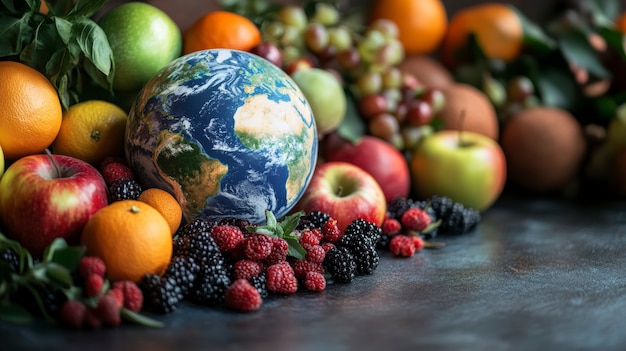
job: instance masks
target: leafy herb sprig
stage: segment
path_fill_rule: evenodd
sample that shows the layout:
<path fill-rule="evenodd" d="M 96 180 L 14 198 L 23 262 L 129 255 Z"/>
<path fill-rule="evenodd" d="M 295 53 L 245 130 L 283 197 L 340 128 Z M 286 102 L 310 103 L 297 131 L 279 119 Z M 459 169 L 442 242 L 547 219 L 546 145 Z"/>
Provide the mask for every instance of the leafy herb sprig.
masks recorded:
<path fill-rule="evenodd" d="M 52 324 L 57 324 L 57 319 L 49 314 L 38 289 L 44 286 L 63 293 L 68 300 L 80 300 L 88 306 L 95 307 L 98 302 L 98 297 L 85 297 L 82 287 L 77 285 L 74 280 L 80 261 L 85 253 L 85 248 L 81 246 L 69 246 L 63 238 L 56 238 L 45 250 L 40 261 L 36 262 L 27 250 L 16 241 L 7 238 L 0 232 L 0 253 L 10 249 L 14 251 L 17 255 L 19 263 L 17 269 L 12 269 L 7 261 L 0 260 L 0 320 L 16 323 L 32 323 L 33 317 L 26 306 L 16 301 L 19 293 L 25 291 L 31 294 L 37 309 L 46 321 Z M 153 327 L 163 327 L 162 323 L 122 307 L 120 312 L 123 319 L 136 324 Z M 111 287 L 109 281 L 105 279 L 104 293 Z"/>
<path fill-rule="evenodd" d="M 42 0 L 28 0 L 22 1 L 0 0 L 0 59 L 19 61 L 38 70 L 47 77 L 58 92 L 62 105 L 66 109 L 71 105 L 79 101 L 79 97 L 86 87 L 86 83 L 93 82 L 112 93 L 112 83 L 115 66 L 112 52 L 106 34 L 92 18 L 107 0 L 67 0 L 55 2 L 53 6 L 46 1 L 49 9 L 47 15 L 39 12 Z"/>
<path fill-rule="evenodd" d="M 281 221 L 278 221 L 275 216 L 271 211 L 265 210 L 266 220 L 266 224 L 261 226 L 247 226 L 246 230 L 251 233 L 259 233 L 284 239 L 288 244 L 288 255 L 298 259 L 303 259 L 306 255 L 306 250 L 303 248 L 295 231 L 300 221 L 301 217 L 305 214 L 303 210 L 284 217 Z"/>

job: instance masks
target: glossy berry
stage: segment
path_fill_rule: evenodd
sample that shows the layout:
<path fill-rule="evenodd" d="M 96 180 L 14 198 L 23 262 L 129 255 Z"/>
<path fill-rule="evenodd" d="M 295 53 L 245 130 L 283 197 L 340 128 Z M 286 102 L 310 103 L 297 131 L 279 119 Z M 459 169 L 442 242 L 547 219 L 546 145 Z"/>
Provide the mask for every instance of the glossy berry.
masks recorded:
<path fill-rule="evenodd" d="M 308 248 L 305 257 L 306 260 L 315 263 L 321 264 L 325 258 L 326 252 L 320 245 L 313 245 Z"/>
<path fill-rule="evenodd" d="M 349 283 L 354 279 L 356 270 L 356 264 L 352 255 L 346 247 L 335 247 L 328 251 L 324 260 L 323 265 L 326 270 L 332 277 L 335 282 L 344 283 Z"/>
<path fill-rule="evenodd" d="M 244 239 L 243 233 L 239 227 L 231 225 L 217 225 L 212 227 L 211 234 L 221 252 L 225 252 L 233 250 L 239 246 Z"/>
<path fill-rule="evenodd" d="M 123 163 L 117 162 L 112 162 L 104 166 L 101 173 L 107 185 L 111 186 L 110 185 L 117 181 L 124 180 L 134 180 L 134 173 L 131 168 L 127 165 Z"/>
<path fill-rule="evenodd" d="M 266 272 L 267 286 L 268 291 L 285 294 L 292 294 L 297 291 L 298 283 L 293 269 L 287 262 L 283 262 L 268 267 Z"/>
<path fill-rule="evenodd" d="M 237 279 L 229 286 L 225 292 L 225 302 L 226 306 L 239 311 L 251 311 L 259 309 L 262 304 L 262 299 L 258 290 L 245 279 Z"/>
<path fill-rule="evenodd" d="M 59 312 L 59 316 L 61 323 L 69 327 L 77 329 L 82 327 L 87 309 L 85 304 L 78 300 L 67 300 L 61 307 Z"/>
<path fill-rule="evenodd" d="M 339 228 L 337 224 L 337 220 L 333 218 L 325 222 L 321 230 L 323 235 L 323 240 L 327 242 L 332 242 L 330 243 L 336 242 L 341 239 L 343 234 Z"/>
<path fill-rule="evenodd" d="M 268 266 L 285 261 L 287 259 L 288 253 L 289 245 L 285 239 L 276 237 L 270 237 L 272 244 L 272 249 L 270 255 L 263 259 L 263 263 Z"/>
<path fill-rule="evenodd" d="M 401 257 L 410 257 L 414 255 L 416 251 L 416 247 L 412 238 L 406 235 L 397 235 L 392 237 L 389 246 L 389 250 L 393 255 Z"/>
<path fill-rule="evenodd" d="M 116 326 L 121 323 L 121 319 L 120 310 L 117 303 L 116 299 L 111 295 L 105 295 L 99 299 L 98 303 L 96 308 L 99 319 L 106 325 L 111 326 Z"/>
<path fill-rule="evenodd" d="M 97 274 L 90 274 L 85 281 L 85 292 L 88 297 L 92 297 L 97 296 L 102 292 L 102 289 L 104 285 L 104 282 L 103 277 Z"/>
<path fill-rule="evenodd" d="M 316 263 L 309 261 L 305 259 L 300 259 L 295 261 L 291 264 L 293 269 L 294 274 L 297 279 L 303 279 L 308 272 L 313 272 L 324 273 L 324 268 L 321 263 Z"/>
<path fill-rule="evenodd" d="M 304 285 L 307 290 L 312 291 L 323 291 L 326 287 L 326 280 L 323 274 L 318 272 L 307 272 L 307 273 L 304 279 Z"/>
<path fill-rule="evenodd" d="M 397 220 L 393 218 L 386 218 L 383 222 L 381 227 L 383 236 L 384 235 L 395 235 L 399 233 L 402 229 L 402 224 Z"/>
<path fill-rule="evenodd" d="M 137 200 L 143 190 L 142 186 L 136 181 L 131 179 L 123 179 L 113 182 L 109 187 L 109 203 L 122 200 Z"/>
<path fill-rule="evenodd" d="M 272 242 L 266 234 L 253 233 L 243 240 L 243 246 L 244 252 L 247 258 L 254 260 L 261 260 L 267 257 L 271 254 L 273 245 Z"/>
<path fill-rule="evenodd" d="M 80 259 L 78 270 L 80 274 L 83 278 L 87 278 L 93 274 L 104 277 L 106 270 L 106 266 L 104 262 L 101 258 L 94 256 L 85 256 Z"/>
<path fill-rule="evenodd" d="M 305 230 L 302 232 L 300 234 L 299 242 L 305 249 L 312 246 L 319 245 L 320 241 L 320 236 L 318 236 L 315 232 L 321 233 L 316 229 L 312 229 L 314 230 Z"/>
<path fill-rule="evenodd" d="M 258 261 L 247 259 L 243 259 L 235 262 L 233 269 L 233 275 L 234 279 L 250 279 L 261 274 L 263 270 L 262 264 Z"/>
<path fill-rule="evenodd" d="M 427 228 L 430 224 L 431 219 L 427 212 L 419 208 L 410 208 L 403 213 L 401 217 L 401 222 L 403 229 L 420 232 Z"/>
<path fill-rule="evenodd" d="M 144 297 L 144 306 L 146 310 L 156 313 L 170 313 L 176 309 L 180 301 L 181 296 L 177 288 L 171 280 L 167 279 L 162 279 L 160 276 L 152 274 L 147 274 L 143 276 L 138 285 L 142 292 Z"/>

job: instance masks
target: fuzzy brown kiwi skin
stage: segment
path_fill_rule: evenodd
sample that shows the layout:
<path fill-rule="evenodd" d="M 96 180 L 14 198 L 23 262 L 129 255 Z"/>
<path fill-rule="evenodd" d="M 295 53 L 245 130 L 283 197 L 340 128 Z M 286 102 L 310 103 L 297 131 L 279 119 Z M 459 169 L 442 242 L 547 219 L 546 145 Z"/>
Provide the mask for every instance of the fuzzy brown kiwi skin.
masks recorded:
<path fill-rule="evenodd" d="M 587 150 L 586 139 L 582 128 L 576 119 L 569 113 L 561 109 L 548 107 L 534 107 L 522 111 L 511 118 L 503 128 L 500 143 L 507 161 L 508 178 L 510 182 L 527 190 L 539 193 L 543 193 L 563 190 L 575 180 L 581 168 Z"/>
<path fill-rule="evenodd" d="M 455 82 L 453 75 L 443 64 L 429 56 L 425 55 L 418 55 L 414 54 L 406 56 L 404 60 L 398 65 L 400 71 L 412 74 L 420 83 L 427 87 L 437 89 L 441 89 Z"/>

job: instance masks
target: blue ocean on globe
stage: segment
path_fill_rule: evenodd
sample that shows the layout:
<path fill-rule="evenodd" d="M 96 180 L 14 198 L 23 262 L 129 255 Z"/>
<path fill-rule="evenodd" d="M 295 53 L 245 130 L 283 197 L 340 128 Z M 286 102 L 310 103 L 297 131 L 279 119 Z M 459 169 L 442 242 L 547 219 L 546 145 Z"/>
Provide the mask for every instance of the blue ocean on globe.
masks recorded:
<path fill-rule="evenodd" d="M 182 206 L 185 219 L 189 221 L 198 216 L 205 216 L 213 219 L 240 218 L 257 224 L 265 221 L 265 211 L 269 210 L 278 218 L 287 215 L 300 198 L 311 178 L 317 158 L 318 138 L 313 114 L 307 101 L 295 82 L 282 70 L 265 59 L 247 52 L 224 49 L 216 49 L 192 53 L 176 59 L 148 82 L 139 94 L 130 111 L 127 124 L 125 149 L 127 160 L 144 187 L 157 187 L 168 191 L 176 197 Z"/>

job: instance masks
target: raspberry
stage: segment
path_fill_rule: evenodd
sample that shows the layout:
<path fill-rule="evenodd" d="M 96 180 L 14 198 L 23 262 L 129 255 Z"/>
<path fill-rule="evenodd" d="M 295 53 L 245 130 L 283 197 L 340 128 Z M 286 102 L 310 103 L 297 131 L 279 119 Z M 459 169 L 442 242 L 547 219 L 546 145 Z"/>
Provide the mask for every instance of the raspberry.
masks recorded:
<path fill-rule="evenodd" d="M 403 228 L 409 230 L 420 232 L 425 229 L 430 223 L 431 219 L 427 212 L 421 209 L 417 208 L 410 208 L 403 213 L 400 220 Z"/>
<path fill-rule="evenodd" d="M 100 171 L 104 170 L 104 169 L 108 164 L 113 163 L 118 163 L 122 164 L 127 165 L 127 162 L 125 158 L 117 156 L 108 156 L 104 158 L 104 159 L 99 165 L 99 167 Z"/>
<path fill-rule="evenodd" d="M 257 261 L 247 259 L 243 259 L 238 261 L 234 265 L 234 269 L 233 273 L 234 279 L 250 279 L 262 273 L 263 267 L 261 263 Z"/>
<path fill-rule="evenodd" d="M 413 244 L 414 242 L 416 252 L 421 250 L 425 246 L 424 239 L 420 236 L 412 236 Z"/>
<path fill-rule="evenodd" d="M 117 162 L 111 162 L 104 166 L 101 172 L 106 184 L 110 186 L 112 184 L 117 181 L 122 180 L 134 180 L 134 173 L 130 167 L 123 163 Z"/>
<path fill-rule="evenodd" d="M 254 233 L 244 239 L 243 244 L 244 252 L 247 258 L 254 260 L 261 260 L 267 257 L 271 254 L 273 245 L 272 242 L 267 235 L 258 233 Z"/>
<path fill-rule="evenodd" d="M 122 292 L 123 300 L 123 307 L 134 312 L 139 312 L 143 305 L 143 294 L 141 290 L 134 281 L 118 281 L 113 284 L 113 290 Z"/>
<path fill-rule="evenodd" d="M 267 267 L 267 288 L 269 291 L 286 294 L 294 294 L 297 290 L 298 284 L 292 267 L 287 262 L 283 262 Z"/>
<path fill-rule="evenodd" d="M 286 240 L 276 237 L 270 237 L 272 244 L 272 250 L 269 256 L 264 259 L 263 262 L 266 266 L 268 266 L 285 261 L 287 258 L 289 245 Z"/>
<path fill-rule="evenodd" d="M 382 233 L 385 235 L 394 235 L 398 234 L 401 230 L 402 228 L 402 224 L 397 220 L 393 218 L 388 218 L 383 221 L 381 228 L 382 228 Z"/>
<path fill-rule="evenodd" d="M 324 273 L 324 269 L 321 263 L 315 263 L 305 260 L 301 259 L 293 262 L 292 267 L 295 275 L 297 279 L 304 279 L 307 273 L 312 272 Z"/>
<path fill-rule="evenodd" d="M 87 309 L 86 305 L 81 302 L 77 300 L 68 300 L 61 306 L 59 318 L 61 322 L 67 326 L 74 328 L 80 328 L 83 324 L 85 317 Z"/>
<path fill-rule="evenodd" d="M 225 293 L 225 304 L 230 308 L 241 311 L 251 311 L 259 309 L 262 304 L 262 299 L 258 290 L 245 279 L 237 279 L 229 286 Z"/>
<path fill-rule="evenodd" d="M 342 237 L 342 233 L 338 227 L 336 219 L 332 218 L 326 221 L 322 227 L 323 240 L 329 242 L 337 242 Z"/>
<path fill-rule="evenodd" d="M 111 295 L 115 299 L 118 306 L 118 308 L 120 308 L 124 307 L 124 295 L 123 290 L 119 289 L 112 288 L 106 292 L 106 295 Z"/>
<path fill-rule="evenodd" d="M 393 255 L 397 256 L 406 257 L 410 257 L 414 255 L 416 251 L 416 248 L 412 238 L 406 235 L 397 235 L 392 237 L 389 246 L 389 250 Z"/>
<path fill-rule="evenodd" d="M 79 272 L 83 278 L 87 278 L 93 274 L 98 275 L 102 277 L 105 275 L 106 270 L 106 266 L 103 260 L 98 257 L 92 256 L 85 256 L 80 260 L 79 267 Z"/>
<path fill-rule="evenodd" d="M 211 230 L 211 235 L 214 239 L 217 245 L 221 252 L 225 252 L 230 251 L 234 249 L 240 245 L 244 238 L 243 233 L 239 227 L 231 225 L 215 225 Z"/>
<path fill-rule="evenodd" d="M 322 263 L 325 257 L 326 253 L 326 251 L 319 245 L 315 245 L 308 248 L 305 258 L 307 260 L 314 263 Z"/>
<path fill-rule="evenodd" d="M 324 250 L 326 253 L 331 249 L 335 247 L 336 246 L 332 243 L 328 242 L 324 242 L 321 246 Z"/>
<path fill-rule="evenodd" d="M 109 197 L 108 199 L 109 203 L 122 200 L 137 200 L 144 188 L 135 180 L 130 180 L 122 179 L 112 183 L 109 187 Z"/>
<path fill-rule="evenodd" d="M 320 239 L 317 234 L 312 231 L 314 230 L 305 230 L 300 233 L 299 242 L 306 250 L 307 248 L 312 246 L 319 245 L 320 241 Z"/>
<path fill-rule="evenodd" d="M 99 299 L 96 309 L 97 313 L 100 320 L 106 325 L 112 326 L 116 326 L 120 324 L 121 320 L 120 310 L 118 306 L 115 298 L 111 295 L 106 295 Z"/>
<path fill-rule="evenodd" d="M 87 278 L 85 282 L 85 291 L 87 296 L 92 297 L 99 295 L 101 293 L 104 283 L 103 277 L 97 274 L 92 274 L 87 277 Z"/>
<path fill-rule="evenodd" d="M 307 290 L 312 291 L 323 291 L 326 286 L 326 280 L 323 274 L 318 272 L 307 272 L 307 273 L 304 279 L 304 285 Z"/>

